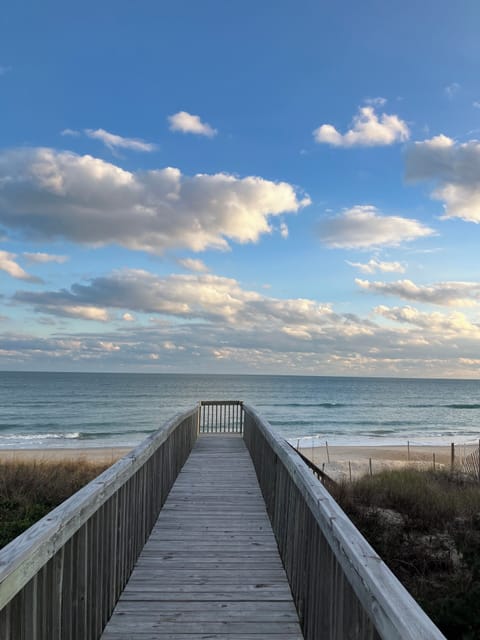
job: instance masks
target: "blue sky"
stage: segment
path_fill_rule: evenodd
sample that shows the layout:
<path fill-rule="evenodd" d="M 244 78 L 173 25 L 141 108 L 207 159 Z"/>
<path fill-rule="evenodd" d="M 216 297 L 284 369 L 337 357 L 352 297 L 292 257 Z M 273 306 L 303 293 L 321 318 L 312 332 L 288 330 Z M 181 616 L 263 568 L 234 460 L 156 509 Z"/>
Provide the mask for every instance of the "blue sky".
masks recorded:
<path fill-rule="evenodd" d="M 0 25 L 0 87 L 2 140 L 0 150 L 0 328 L 0 365 L 1 369 L 142 371 L 184 371 L 450 377 L 478 377 L 480 369 L 480 264 L 477 258 L 480 214 L 480 6 L 474 1 L 379 2 L 215 2 L 195 2 L 9 3 Z"/>

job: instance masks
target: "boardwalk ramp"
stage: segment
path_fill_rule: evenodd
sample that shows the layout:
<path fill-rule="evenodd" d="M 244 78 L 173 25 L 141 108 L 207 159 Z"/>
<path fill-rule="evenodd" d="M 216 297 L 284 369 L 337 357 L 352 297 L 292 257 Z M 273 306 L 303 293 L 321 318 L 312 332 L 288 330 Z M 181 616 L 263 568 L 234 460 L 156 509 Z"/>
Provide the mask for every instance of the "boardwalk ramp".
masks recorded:
<path fill-rule="evenodd" d="M 322 640 L 439 640 L 444 637 L 404 589 L 297 454 L 252 408 L 237 402 L 204 402 L 171 420 L 121 460 L 0 551 L 0 639 L 6 640 L 181 640 L 212 639 L 259 640 L 263 638 Z"/>
<path fill-rule="evenodd" d="M 128 640 L 139 637 L 199 640 L 203 638 L 245 640 L 268 638 L 283 640 L 297 640 L 302 638 L 296 610 L 250 457 L 241 437 L 228 435 L 205 435 L 200 437 L 173 487 L 101 640 Z"/>

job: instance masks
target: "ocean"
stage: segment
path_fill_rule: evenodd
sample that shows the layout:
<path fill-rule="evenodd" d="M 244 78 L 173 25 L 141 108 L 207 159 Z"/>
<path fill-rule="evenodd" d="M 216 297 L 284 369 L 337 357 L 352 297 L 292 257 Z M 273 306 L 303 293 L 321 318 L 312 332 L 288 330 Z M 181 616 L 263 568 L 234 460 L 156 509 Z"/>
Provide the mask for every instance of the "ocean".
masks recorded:
<path fill-rule="evenodd" d="M 127 446 L 135 445 L 175 414 L 192 406 L 200 400 L 227 399 L 243 400 L 256 407 L 277 431 L 294 443 L 300 440 L 303 447 L 323 444 L 405 444 L 408 440 L 414 444 L 477 443 L 480 436 L 480 380 L 450 380 L 242 375 L 227 375 L 0 372 L 0 448 Z"/>

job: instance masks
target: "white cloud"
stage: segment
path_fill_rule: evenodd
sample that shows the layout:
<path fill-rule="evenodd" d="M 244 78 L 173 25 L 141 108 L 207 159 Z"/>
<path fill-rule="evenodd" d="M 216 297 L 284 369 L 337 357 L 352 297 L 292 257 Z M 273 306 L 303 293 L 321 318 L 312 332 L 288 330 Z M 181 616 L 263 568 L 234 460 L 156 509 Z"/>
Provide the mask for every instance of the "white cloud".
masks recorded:
<path fill-rule="evenodd" d="M 67 304 L 53 305 L 47 305 L 44 310 L 47 314 L 53 310 L 55 311 L 54 315 L 60 315 L 80 319 L 105 322 L 109 320 L 108 312 L 103 308 L 91 305 L 71 304 Z"/>
<path fill-rule="evenodd" d="M 15 260 L 18 256 L 16 254 L 1 250 L 0 253 L 0 270 L 5 272 L 12 277 L 16 279 L 32 282 L 41 282 L 41 279 L 27 273 Z"/>
<path fill-rule="evenodd" d="M 159 254 L 170 248 L 185 248 L 199 252 L 207 248 L 228 249 L 228 239 L 242 243 L 256 242 L 262 234 L 271 232 L 270 217 L 297 211 L 311 202 L 307 197 L 300 199 L 292 186 L 284 182 L 273 182 L 257 177 L 240 178 L 226 174 L 183 176 L 179 169 L 171 168 L 131 172 L 97 158 L 43 148 L 22 148 L 0 152 L 0 222 L 6 227 L 49 239 L 61 237 L 74 242 L 97 246 L 115 243 L 128 248 Z"/>
<path fill-rule="evenodd" d="M 390 246 L 397 246 L 403 242 L 433 235 L 435 231 L 416 220 L 397 216 L 385 216 L 380 213 L 377 208 L 371 205 L 358 205 L 335 216 L 321 221 L 318 227 L 320 239 L 323 244 L 333 248 L 355 248 L 364 249 L 383 245 Z"/>
<path fill-rule="evenodd" d="M 131 322 L 135 321 L 135 317 L 130 313 L 127 312 L 122 315 L 122 319 L 127 322 Z"/>
<path fill-rule="evenodd" d="M 61 134 L 62 136 L 66 136 L 77 137 L 81 135 L 81 133 L 80 131 L 69 128 L 67 128 L 63 130 L 62 129 Z"/>
<path fill-rule="evenodd" d="M 364 101 L 366 104 L 374 106 L 383 106 L 387 103 L 387 99 L 383 97 L 374 97 L 372 98 L 366 98 Z"/>
<path fill-rule="evenodd" d="M 58 255 L 39 252 L 32 253 L 24 252 L 23 255 L 29 262 L 34 263 L 38 263 L 42 264 L 49 263 L 55 263 L 62 264 L 68 261 L 70 257 L 63 255 Z"/>
<path fill-rule="evenodd" d="M 460 83 L 454 82 L 444 87 L 444 91 L 448 98 L 452 99 L 459 91 L 461 87 Z"/>
<path fill-rule="evenodd" d="M 396 115 L 381 114 L 379 118 L 373 106 L 360 107 L 358 114 L 353 119 L 352 128 L 342 135 L 332 124 L 325 124 L 314 130 L 313 134 L 316 142 L 329 144 L 333 146 L 345 147 L 362 146 L 383 146 L 407 140 L 410 134 L 407 124 Z"/>
<path fill-rule="evenodd" d="M 356 284 L 365 290 L 380 294 L 396 296 L 407 300 L 430 304 L 449 306 L 465 306 L 470 307 L 478 304 L 480 297 L 480 283 L 472 282 L 441 282 L 428 286 L 422 285 L 418 285 L 407 279 L 394 282 L 381 282 L 377 281 L 373 282 L 365 280 L 355 279 Z"/>
<path fill-rule="evenodd" d="M 376 320 L 335 312 L 331 305 L 304 299 L 279 299 L 243 289 L 236 280 L 212 275 L 178 275 L 162 277 L 146 272 L 129 270 L 116 273 L 65 289 L 35 293 L 22 291 L 15 296 L 14 303 L 33 305 L 38 312 L 63 317 L 69 313 L 76 319 L 81 308 L 90 319 L 108 319 L 107 310 L 129 309 L 148 313 L 152 321 L 147 324 L 105 324 L 102 330 L 94 327 L 87 332 L 68 333 L 66 321 L 62 320 L 60 338 L 57 325 L 51 338 L 43 338 L 3 333 L 0 340 L 0 362 L 16 367 L 20 362 L 38 366 L 67 366 L 73 364 L 91 370 L 93 360 L 98 370 L 126 367 L 130 370 L 146 370 L 159 364 L 162 371 L 204 371 L 206 367 L 215 372 L 279 372 L 328 374 L 415 375 L 447 376 L 479 374 L 473 367 L 480 344 L 480 325 L 457 311 L 425 313 L 410 307 L 378 307 L 374 309 Z"/>
<path fill-rule="evenodd" d="M 380 261 L 376 259 L 371 259 L 366 263 L 362 263 L 346 261 L 350 266 L 357 268 L 363 273 L 372 274 L 378 271 L 383 272 L 393 272 L 404 273 L 406 269 L 405 270 L 405 265 L 397 261 L 387 262 L 389 261 Z"/>
<path fill-rule="evenodd" d="M 391 308 L 384 305 L 380 305 L 374 309 L 375 313 L 396 322 L 414 325 L 433 334 L 437 334 L 443 338 L 454 339 L 461 337 L 469 337 L 480 341 L 480 325 L 471 322 L 462 312 L 454 312 L 450 314 L 445 314 L 438 312 L 429 313 L 420 311 L 410 306 L 398 307 Z"/>
<path fill-rule="evenodd" d="M 123 137 L 109 132 L 103 129 L 91 130 L 93 129 L 86 129 L 85 134 L 90 138 L 99 140 L 112 151 L 119 148 L 134 150 L 134 151 L 149 152 L 156 150 L 156 144 L 146 142 L 140 139 Z"/>
<path fill-rule="evenodd" d="M 258 331 L 259 326 L 289 334 L 300 331 L 304 334 L 316 335 L 322 332 L 325 325 L 335 324 L 336 331 L 341 331 L 347 336 L 370 330 L 368 326 L 361 323 L 353 316 L 339 316 L 332 311 L 330 305 L 307 299 L 281 299 L 266 296 L 254 291 L 243 289 L 236 280 L 211 274 L 177 274 L 161 277 L 146 271 L 129 269 L 115 272 L 111 275 L 94 279 L 88 284 L 74 284 L 70 290 L 35 292 L 19 291 L 15 296 L 15 301 L 32 305 L 38 312 L 63 315 L 68 313 L 80 315 L 80 310 L 91 309 L 91 319 L 107 319 L 106 308 L 127 309 L 131 311 L 192 320 L 201 320 L 210 323 Z"/>
<path fill-rule="evenodd" d="M 289 230 L 288 227 L 286 223 L 282 222 L 280 225 L 280 231 L 281 237 L 285 239 L 288 238 L 289 234 Z"/>
<path fill-rule="evenodd" d="M 480 223 L 480 141 L 472 140 L 465 143 L 458 143 L 444 135 L 440 135 L 427 140 L 415 143 L 407 150 L 406 163 L 406 179 L 413 182 L 422 181 L 431 181 L 437 184 L 432 193 L 432 197 L 444 202 L 445 209 L 444 218 L 457 218 L 476 223 Z"/>
<path fill-rule="evenodd" d="M 208 123 L 202 122 L 199 116 L 191 114 L 185 111 L 181 111 L 168 117 L 168 120 L 170 124 L 170 130 L 185 133 L 189 133 L 211 137 L 215 136 L 217 134 L 217 130 L 211 127 Z"/>
<path fill-rule="evenodd" d="M 202 260 L 189 258 L 182 259 L 177 259 L 178 264 L 189 271 L 200 273 L 205 273 L 209 271 L 209 269 Z"/>
<path fill-rule="evenodd" d="M 119 351 L 121 348 L 120 346 L 112 342 L 99 341 L 98 343 L 98 347 L 102 350 L 106 351 L 111 352 Z"/>

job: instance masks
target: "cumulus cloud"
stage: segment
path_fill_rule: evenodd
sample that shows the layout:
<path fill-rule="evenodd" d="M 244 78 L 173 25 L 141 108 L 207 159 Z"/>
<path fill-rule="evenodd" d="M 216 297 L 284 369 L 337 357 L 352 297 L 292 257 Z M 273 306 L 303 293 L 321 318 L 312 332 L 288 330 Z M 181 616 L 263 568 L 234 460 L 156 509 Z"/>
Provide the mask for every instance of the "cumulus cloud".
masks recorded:
<path fill-rule="evenodd" d="M 15 297 L 16 304 L 32 305 L 39 311 L 62 317 L 70 313 L 76 318 L 80 310 L 92 309 L 91 315 L 106 318 L 109 309 L 116 320 L 126 306 L 133 312 L 148 313 L 150 322 L 134 324 L 130 322 L 105 324 L 101 330 L 94 326 L 87 332 L 67 332 L 65 320 L 60 324 L 62 332 L 47 339 L 4 333 L 0 336 L 0 362 L 16 366 L 20 363 L 65 366 L 73 362 L 90 369 L 93 360 L 96 368 L 122 366 L 144 370 L 160 364 L 162 371 L 204 371 L 206 366 L 214 372 L 244 371 L 338 374 L 354 372 L 375 375 L 451 375 L 468 374 L 469 361 L 478 350 L 480 338 L 479 325 L 461 313 L 420 312 L 412 307 L 376 307 L 375 320 L 337 312 L 328 304 L 306 299 L 279 299 L 242 288 L 236 280 L 208 274 L 160 276 L 151 273 L 130 270 L 118 272 L 58 291 L 20 292 Z"/>
<path fill-rule="evenodd" d="M 202 260 L 189 258 L 182 259 L 177 259 L 178 264 L 189 271 L 200 273 L 205 273 L 209 271 L 209 269 Z"/>
<path fill-rule="evenodd" d="M 471 322 L 462 312 L 454 312 L 450 314 L 445 314 L 438 312 L 427 313 L 410 306 L 398 307 L 391 308 L 384 305 L 380 305 L 374 309 L 375 313 L 396 322 L 414 325 L 435 335 L 456 339 L 461 336 L 477 339 L 480 339 L 480 326 L 476 323 Z"/>
<path fill-rule="evenodd" d="M 23 255 L 29 262 L 34 263 L 38 263 L 42 264 L 49 263 L 55 263 L 62 264 L 68 261 L 70 257 L 63 255 L 50 254 L 42 252 L 36 252 L 32 253 L 28 252 L 24 252 Z"/>
<path fill-rule="evenodd" d="M 87 284 L 73 284 L 70 290 L 34 292 L 20 291 L 15 296 L 15 301 L 33 305 L 37 311 L 50 314 L 68 315 L 86 309 L 99 309 L 97 317 L 90 319 L 107 319 L 105 308 L 117 308 L 137 312 L 191 320 L 201 320 L 213 324 L 257 331 L 260 325 L 287 335 L 294 335 L 308 338 L 321 333 L 327 325 L 334 324 L 337 332 L 341 332 L 345 335 L 354 335 L 372 330 L 368 323 L 361 322 L 353 315 L 340 316 L 334 313 L 329 304 L 322 304 L 310 299 L 282 299 L 265 296 L 254 291 L 243 289 L 235 279 L 209 274 L 174 274 L 167 277 L 161 277 L 146 271 L 129 269 L 115 272 L 110 275 L 93 279 Z"/>
<path fill-rule="evenodd" d="M 430 139 L 415 143 L 408 149 L 406 157 L 406 179 L 413 182 L 424 181 L 432 181 L 436 186 L 431 194 L 433 198 L 443 201 L 445 209 L 444 218 L 457 218 L 476 223 L 480 223 L 480 141 L 472 140 L 465 143 L 457 143 L 452 139 L 444 135 L 439 135 Z"/>
<path fill-rule="evenodd" d="M 16 279 L 32 282 L 42 282 L 41 279 L 29 274 L 15 261 L 17 257 L 16 254 L 1 250 L 0 253 L 0 270 L 5 272 L 12 277 Z"/>
<path fill-rule="evenodd" d="M 363 263 L 346 261 L 349 265 L 358 269 L 363 273 L 372 274 L 376 273 L 377 271 L 384 272 L 393 272 L 404 273 L 406 269 L 405 265 L 397 261 L 380 261 L 376 259 L 370 259 L 367 263 Z"/>
<path fill-rule="evenodd" d="M 440 282 L 429 286 L 423 285 L 418 285 L 408 279 L 391 282 L 371 281 L 356 279 L 355 282 L 361 288 L 379 294 L 396 296 L 407 300 L 430 304 L 446 306 L 463 306 L 470 307 L 478 304 L 480 297 L 480 283 L 472 282 Z"/>
<path fill-rule="evenodd" d="M 386 216 L 381 214 L 376 207 L 369 205 L 357 205 L 334 217 L 328 218 L 320 222 L 318 226 L 319 237 L 323 244 L 333 248 L 357 248 L 364 249 L 383 245 L 388 246 L 396 246 L 406 241 L 410 241 L 435 234 L 432 229 L 414 219 L 395 216 Z"/>
<path fill-rule="evenodd" d="M 407 124 L 396 115 L 389 115 L 383 112 L 379 117 L 376 113 L 374 106 L 365 106 L 360 108 L 358 114 L 354 117 L 351 129 L 342 135 L 332 124 L 324 124 L 314 130 L 313 135 L 316 143 L 324 143 L 339 147 L 368 146 L 384 146 L 407 140 L 411 134 Z"/>
<path fill-rule="evenodd" d="M 109 320 L 109 314 L 104 308 L 91 305 L 71 304 L 63 304 L 57 305 L 55 304 L 45 305 L 44 310 L 46 313 L 54 311 L 54 315 L 60 315 L 73 318 L 96 321 L 105 322 Z"/>
<path fill-rule="evenodd" d="M 152 143 L 149 143 L 137 138 L 128 138 L 117 135 L 100 128 L 95 130 L 91 129 L 85 129 L 85 134 L 90 138 L 99 140 L 112 151 L 116 149 L 128 149 L 143 152 L 150 152 L 156 150 L 156 145 Z"/>
<path fill-rule="evenodd" d="M 186 248 L 199 252 L 207 248 L 228 249 L 228 239 L 243 243 L 257 241 L 262 234 L 271 232 L 269 217 L 297 211 L 311 202 L 307 197 L 300 198 L 290 184 L 265 180 L 259 177 L 240 178 L 226 174 L 183 176 L 179 169 L 171 168 L 134 172 L 130 172 L 90 155 L 80 156 L 71 152 L 61 152 L 45 148 L 23 148 L 0 152 L 0 221 L 5 227 L 23 231 L 40 239 L 61 237 L 74 242 L 97 246 L 115 243 L 128 248 L 159 254 L 171 248 Z"/>
<path fill-rule="evenodd" d="M 202 135 L 208 137 L 213 137 L 217 134 L 217 130 L 211 127 L 208 123 L 202 122 L 200 116 L 191 114 L 185 111 L 180 111 L 168 117 L 171 131 L 177 131 L 183 133 L 190 133 L 198 135 Z"/>

